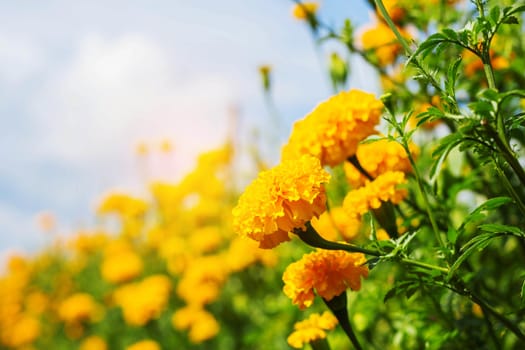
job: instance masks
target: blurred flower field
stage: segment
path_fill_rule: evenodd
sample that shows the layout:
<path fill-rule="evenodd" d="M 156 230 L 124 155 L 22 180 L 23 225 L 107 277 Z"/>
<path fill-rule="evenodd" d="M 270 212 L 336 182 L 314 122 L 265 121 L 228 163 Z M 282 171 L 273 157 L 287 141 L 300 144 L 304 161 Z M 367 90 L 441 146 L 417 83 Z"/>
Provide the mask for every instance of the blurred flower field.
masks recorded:
<path fill-rule="evenodd" d="M 323 101 L 311 101 L 311 112 L 295 122 L 285 144 L 279 145 L 278 164 L 268 165 L 255 154 L 252 159 L 253 177 L 245 180 L 235 165 L 243 150 L 232 140 L 198 157 L 195 168 L 179 181 L 147 183 L 148 195 L 139 199 L 127 193 L 110 192 L 101 202 L 95 214 L 101 225 L 55 242 L 32 256 L 11 256 L 0 280 L 0 349 L 79 349 L 83 350 L 238 349 L 522 349 L 525 345 L 525 111 L 523 17 L 525 1 L 369 0 L 375 21 L 364 28 L 355 28 L 349 20 L 332 27 L 322 18 L 322 3 L 293 1 L 291 15 L 312 34 L 316 50 L 326 57 L 326 74 L 333 88 L 332 96 Z M 355 54 L 376 70 L 381 94 L 355 89 L 347 83 L 355 68 L 348 63 Z M 269 64 L 259 67 L 262 91 L 273 112 L 273 86 L 278 79 Z"/>

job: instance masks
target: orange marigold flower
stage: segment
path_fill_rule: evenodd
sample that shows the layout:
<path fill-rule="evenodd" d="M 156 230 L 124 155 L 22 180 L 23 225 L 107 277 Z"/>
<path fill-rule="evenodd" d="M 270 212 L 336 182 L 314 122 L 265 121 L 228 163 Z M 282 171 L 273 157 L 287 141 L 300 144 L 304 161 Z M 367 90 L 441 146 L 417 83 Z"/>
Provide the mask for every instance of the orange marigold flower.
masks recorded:
<path fill-rule="evenodd" d="M 400 171 L 406 173 L 412 172 L 412 168 L 407 154 L 404 148 L 397 142 L 383 139 L 373 142 L 360 144 L 357 149 L 356 156 L 360 164 L 368 174 L 375 178 L 388 171 Z M 347 180 L 354 189 L 362 186 L 367 182 L 367 178 L 357 169 L 351 163 L 347 162 L 344 165 L 345 173 Z M 413 143 L 408 146 L 414 159 L 419 153 L 419 148 Z"/>
<path fill-rule="evenodd" d="M 379 66 L 385 66 L 394 62 L 399 54 L 402 52 L 402 47 L 395 35 L 389 27 L 389 26 L 379 20 L 375 27 L 369 29 L 363 32 L 360 40 L 364 50 L 374 50 Z M 400 33 L 405 37 L 409 38 L 410 36 L 407 32 L 399 28 Z"/>
<path fill-rule="evenodd" d="M 289 345 L 298 349 L 303 348 L 304 345 L 316 340 L 326 338 L 326 330 L 330 330 L 334 329 L 338 322 L 336 317 L 330 312 L 326 311 L 322 314 L 314 313 L 309 316 L 308 319 L 298 322 L 294 326 L 294 330 L 287 339 Z"/>
<path fill-rule="evenodd" d="M 292 9 L 292 13 L 293 17 L 299 20 L 304 20 L 308 18 L 308 15 L 314 15 L 319 7 L 319 2 L 306 1 L 299 4 L 295 4 Z"/>
<path fill-rule="evenodd" d="M 343 202 L 343 207 L 350 216 L 360 216 L 372 209 L 377 209 L 381 206 L 382 202 L 390 201 L 395 204 L 399 203 L 406 197 L 407 193 L 406 189 L 397 189 L 398 185 L 406 183 L 405 174 L 399 171 L 389 171 L 378 176 L 374 181 L 366 183 L 365 185 L 357 189 L 348 192 Z"/>
<path fill-rule="evenodd" d="M 318 159 L 310 156 L 303 156 L 299 158 L 282 162 L 278 165 L 266 171 L 261 172 L 256 180 L 249 185 L 239 199 L 237 206 L 232 210 L 234 231 L 243 236 L 247 236 L 259 242 L 261 248 L 272 248 L 289 239 L 288 233 L 297 228 L 305 229 L 304 224 L 320 214 L 326 210 L 326 196 L 323 184 L 329 181 L 330 175 L 322 168 Z"/>
<path fill-rule="evenodd" d="M 350 253 L 340 250 L 325 250 L 319 249 L 312 253 L 306 254 L 298 261 L 289 265 L 283 275 L 284 286 L 283 290 L 286 295 L 291 298 L 293 303 L 298 305 L 301 310 L 312 305 L 314 298 L 314 292 L 323 298 L 328 301 L 344 292 L 348 288 L 356 291 L 361 288 L 361 277 L 368 277 L 368 269 L 365 265 L 366 259 L 364 255 L 360 253 Z"/>
<path fill-rule="evenodd" d="M 282 160 L 294 159 L 304 154 L 310 154 L 320 159 L 322 165 L 336 166 L 355 153 L 359 142 L 376 132 L 374 128 L 379 122 L 383 107 L 383 103 L 372 94 L 358 90 L 342 91 L 318 105 L 314 110 L 303 119 L 295 123 L 288 143 L 282 150 Z"/>

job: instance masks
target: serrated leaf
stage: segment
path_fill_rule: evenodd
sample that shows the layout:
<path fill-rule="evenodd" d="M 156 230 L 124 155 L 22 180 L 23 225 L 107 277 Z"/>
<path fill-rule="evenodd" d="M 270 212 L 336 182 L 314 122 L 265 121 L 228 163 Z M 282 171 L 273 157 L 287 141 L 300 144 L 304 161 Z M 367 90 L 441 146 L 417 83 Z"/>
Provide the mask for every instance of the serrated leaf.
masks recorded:
<path fill-rule="evenodd" d="M 488 246 L 491 240 L 500 235 L 493 233 L 484 233 L 473 238 L 462 247 L 463 252 L 453 264 L 450 268 L 447 276 L 447 280 L 451 279 L 457 270 L 465 260 L 469 258 L 472 254 L 483 249 Z"/>

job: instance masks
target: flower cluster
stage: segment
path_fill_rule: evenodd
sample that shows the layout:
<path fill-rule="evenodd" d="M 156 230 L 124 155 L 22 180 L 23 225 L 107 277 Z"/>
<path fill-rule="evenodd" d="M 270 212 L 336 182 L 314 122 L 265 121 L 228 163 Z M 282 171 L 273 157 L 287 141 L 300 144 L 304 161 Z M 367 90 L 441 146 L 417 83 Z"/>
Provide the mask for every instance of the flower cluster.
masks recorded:
<path fill-rule="evenodd" d="M 259 242 L 261 248 L 272 248 L 284 241 L 290 240 L 289 233 L 297 228 L 304 229 L 304 224 L 320 214 L 326 210 L 325 204 L 326 200 L 325 191 L 323 184 L 329 181 L 329 175 L 321 166 L 317 158 L 305 155 L 298 158 L 285 161 L 271 169 L 260 173 L 257 179 L 249 185 L 239 199 L 238 204 L 233 211 L 233 228 L 240 235 L 249 237 Z"/>
<path fill-rule="evenodd" d="M 364 255 L 360 253 L 350 253 L 338 250 L 324 250 L 318 249 L 317 251 L 304 255 L 300 260 L 289 265 L 283 275 L 284 286 L 283 291 L 290 299 L 302 309 L 312 305 L 316 294 L 328 301 L 344 292 L 348 288 L 355 291 L 361 290 L 361 277 L 368 277 L 368 269 L 365 265 L 366 259 Z"/>
<path fill-rule="evenodd" d="M 355 154 L 358 144 L 363 140 L 376 132 L 375 128 L 379 121 L 383 108 L 383 104 L 371 94 L 358 90 L 350 90 L 341 92 L 318 105 L 314 110 L 303 119 L 298 121 L 294 124 L 292 132 L 287 144 L 282 148 L 282 160 L 295 159 L 307 154 L 317 157 L 323 165 L 335 166 L 342 163 L 349 157 Z"/>
<path fill-rule="evenodd" d="M 305 320 L 298 322 L 294 325 L 294 330 L 287 339 L 288 344 L 292 347 L 299 349 L 303 348 L 304 345 L 320 339 L 326 339 L 326 330 L 333 330 L 339 321 L 329 312 L 325 311 L 322 315 L 317 313 L 312 314 Z"/>
<path fill-rule="evenodd" d="M 377 209 L 385 202 L 389 201 L 395 204 L 399 203 L 407 196 L 407 189 L 397 187 L 405 183 L 406 183 L 405 174 L 399 171 L 389 171 L 382 174 L 372 181 L 366 183 L 365 185 L 354 190 L 349 191 L 344 200 L 343 207 L 350 216 L 360 216 L 372 209 Z"/>

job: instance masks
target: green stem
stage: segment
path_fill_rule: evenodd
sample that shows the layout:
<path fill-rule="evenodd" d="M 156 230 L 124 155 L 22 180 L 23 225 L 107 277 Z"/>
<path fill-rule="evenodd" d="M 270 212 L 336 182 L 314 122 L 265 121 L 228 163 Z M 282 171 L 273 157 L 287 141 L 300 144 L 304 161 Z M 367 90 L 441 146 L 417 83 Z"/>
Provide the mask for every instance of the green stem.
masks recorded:
<path fill-rule="evenodd" d="M 310 342 L 310 347 L 311 345 L 312 350 L 330 350 L 330 347 L 328 341 L 327 342 L 326 338 L 319 338 L 321 339 L 316 339 Z"/>
<path fill-rule="evenodd" d="M 402 36 L 397 27 L 392 20 L 385 7 L 382 1 L 383 0 L 375 0 L 376 5 L 387 23 L 390 28 L 393 32 L 400 43 L 403 47 L 407 56 L 411 56 L 412 52 L 408 43 L 404 37 Z"/>
<path fill-rule="evenodd" d="M 306 225 L 306 230 L 299 229 L 295 229 L 293 232 L 304 242 L 309 245 L 313 247 L 325 249 L 330 250 L 343 250 L 349 252 L 356 252 L 374 256 L 381 256 L 381 253 L 379 251 L 363 248 L 352 244 L 346 243 L 342 243 L 329 241 L 320 236 L 315 229 L 311 225 L 309 221 Z"/>
<path fill-rule="evenodd" d="M 507 318 L 490 305 L 473 293 L 469 292 L 468 296 L 470 300 L 480 305 L 483 311 L 488 311 L 491 315 L 497 319 L 516 335 L 520 340 L 525 341 L 525 335 L 521 329 L 512 321 Z"/>
<path fill-rule="evenodd" d="M 449 269 L 442 267 L 422 262 L 414 260 L 407 258 L 403 258 L 399 261 L 405 264 L 414 266 L 419 267 L 430 270 L 434 270 L 442 272 L 445 274 L 449 274 Z"/>
<path fill-rule="evenodd" d="M 336 296 L 330 300 L 323 299 L 325 303 L 338 320 L 341 327 L 344 331 L 347 336 L 350 340 L 356 350 L 361 350 L 363 349 L 355 333 L 354 332 L 351 324 L 349 318 L 347 306 L 347 297 L 346 292 L 344 292 L 337 296 Z"/>

